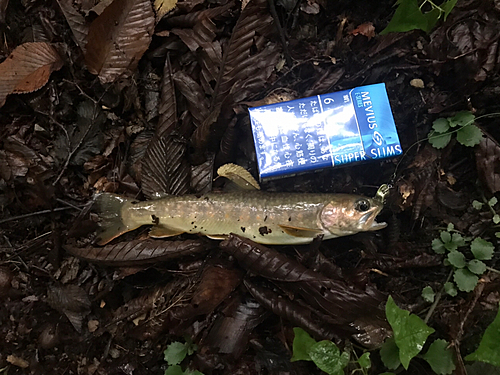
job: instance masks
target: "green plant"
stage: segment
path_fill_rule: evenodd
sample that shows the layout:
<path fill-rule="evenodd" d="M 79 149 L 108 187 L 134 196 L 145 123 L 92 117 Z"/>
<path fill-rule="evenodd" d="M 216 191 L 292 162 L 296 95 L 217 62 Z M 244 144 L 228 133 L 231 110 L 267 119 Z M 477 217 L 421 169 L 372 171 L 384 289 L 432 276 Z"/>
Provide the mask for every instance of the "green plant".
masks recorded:
<path fill-rule="evenodd" d="M 440 18 L 446 19 L 456 4 L 458 0 L 448 0 L 437 6 L 432 0 L 425 0 L 421 1 L 417 0 L 399 0 L 394 4 L 398 6 L 391 20 L 388 25 L 380 34 L 386 34 L 392 32 L 404 32 L 419 29 L 429 33 Z M 430 7 L 430 11 L 424 11 L 425 7 Z"/>
<path fill-rule="evenodd" d="M 472 147 L 480 143 L 483 133 L 475 124 L 474 126 L 475 117 L 470 111 L 462 111 L 451 117 L 445 118 L 440 118 L 434 121 L 432 129 L 428 135 L 429 144 L 438 149 L 444 148 L 450 141 L 453 133 L 456 133 L 456 137 L 458 142 L 465 146 Z"/>
<path fill-rule="evenodd" d="M 495 211 L 494 206 L 498 203 L 498 199 L 495 197 L 490 198 L 492 199 L 487 200 L 483 196 L 484 203 L 474 200 L 472 203 L 472 205 L 475 209 L 480 210 L 484 208 L 487 208 L 493 214 L 492 221 L 494 225 L 494 226 L 498 228 L 500 223 L 500 215 Z M 495 233 L 496 238 L 500 238 L 500 231 L 499 231 Z"/>
<path fill-rule="evenodd" d="M 440 231 L 439 238 L 432 240 L 432 249 L 438 254 L 447 254 L 443 264 L 453 267 L 453 279 L 458 289 L 465 292 L 469 292 L 473 290 L 477 284 L 479 276 L 486 272 L 487 266 L 483 261 L 492 259 L 494 249 L 494 245 L 490 242 L 478 237 L 472 240 L 469 238 L 464 238 L 461 234 L 454 230 L 454 226 L 450 223 L 445 231 Z M 444 286 L 445 292 L 452 296 L 457 294 L 456 290 L 451 282 L 449 280 Z M 466 255 L 458 249 L 468 246 L 474 259 L 467 259 Z"/>
<path fill-rule="evenodd" d="M 395 370 L 402 364 L 405 369 L 408 369 L 411 359 L 419 354 L 427 340 L 428 336 L 434 332 L 434 329 L 428 326 L 422 319 L 406 310 L 399 308 L 390 295 L 386 305 L 386 316 L 393 330 L 394 334 L 390 339 L 386 340 L 380 351 L 381 358 L 384 364 L 388 369 Z M 444 340 L 438 339 L 433 342 L 422 358 L 427 361 L 435 372 L 440 375 L 444 375 L 451 374 L 455 367 L 452 353 L 448 348 L 448 343 Z"/>
<path fill-rule="evenodd" d="M 352 354 L 356 359 L 351 362 L 359 367 L 351 371 L 351 375 L 357 372 L 364 374 L 368 374 L 368 370 L 371 366 L 370 353 L 366 352 L 358 358 L 355 352 L 347 350 L 342 352 L 333 341 L 325 340 L 318 342 L 311 337 L 308 333 L 299 327 L 295 327 L 294 330 L 293 352 L 291 360 L 292 362 L 300 360 L 313 361 L 319 369 L 331 375 L 344 375 L 344 369 L 349 363 Z"/>
<path fill-rule="evenodd" d="M 164 359 L 169 365 L 165 371 L 163 375 L 202 375 L 204 374 L 196 370 L 192 371 L 187 369 L 183 370 L 180 364 L 186 357 L 186 356 L 191 355 L 197 350 L 197 346 L 188 340 L 186 343 L 177 342 L 173 342 L 167 346 L 164 352 Z"/>
<path fill-rule="evenodd" d="M 499 308 L 496 317 L 492 323 L 488 326 L 483 336 L 479 345 L 478 349 L 474 352 L 465 357 L 465 360 L 485 362 L 491 364 L 495 366 L 500 367 L 500 303 Z"/>

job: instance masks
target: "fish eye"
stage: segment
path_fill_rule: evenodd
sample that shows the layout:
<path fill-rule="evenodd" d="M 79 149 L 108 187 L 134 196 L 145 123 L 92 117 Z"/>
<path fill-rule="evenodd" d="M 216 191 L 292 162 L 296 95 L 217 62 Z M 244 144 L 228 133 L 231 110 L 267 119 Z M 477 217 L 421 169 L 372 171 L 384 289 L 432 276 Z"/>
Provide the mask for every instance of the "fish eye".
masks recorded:
<path fill-rule="evenodd" d="M 362 212 L 368 211 L 370 208 L 370 202 L 364 199 L 359 199 L 361 200 L 356 201 L 355 206 L 354 206 L 357 211 Z"/>

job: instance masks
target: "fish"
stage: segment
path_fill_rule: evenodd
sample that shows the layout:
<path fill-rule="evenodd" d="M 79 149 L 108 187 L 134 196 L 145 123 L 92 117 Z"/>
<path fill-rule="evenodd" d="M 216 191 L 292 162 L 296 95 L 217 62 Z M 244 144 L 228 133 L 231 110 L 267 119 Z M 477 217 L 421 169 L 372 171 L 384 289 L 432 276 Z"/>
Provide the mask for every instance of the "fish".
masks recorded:
<path fill-rule="evenodd" d="M 383 203 L 379 200 L 358 195 L 344 194 L 300 193 L 274 193 L 255 190 L 253 191 L 237 191 L 229 193 L 211 193 L 199 195 L 167 196 L 157 200 L 142 201 L 110 193 L 100 193 L 95 195 L 95 204 L 101 220 L 100 224 L 101 228 L 97 241 L 98 245 L 104 245 L 123 234 L 145 225 L 152 225 L 149 236 L 155 238 L 171 237 L 185 233 L 203 235 L 212 239 L 222 240 L 234 233 L 258 243 L 269 245 L 297 245 L 310 243 L 321 234 L 325 240 L 366 231 L 375 231 L 386 227 L 386 223 L 376 221 L 376 216 L 382 211 Z"/>

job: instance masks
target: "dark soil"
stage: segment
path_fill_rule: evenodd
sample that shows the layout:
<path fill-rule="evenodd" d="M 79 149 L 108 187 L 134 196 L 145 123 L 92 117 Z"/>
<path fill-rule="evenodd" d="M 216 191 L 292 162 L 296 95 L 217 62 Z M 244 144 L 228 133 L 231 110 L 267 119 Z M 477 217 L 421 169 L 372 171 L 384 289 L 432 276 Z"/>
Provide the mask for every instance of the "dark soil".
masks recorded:
<path fill-rule="evenodd" d="M 493 368 L 478 370 L 461 359 L 476 349 L 483 332 L 495 316 L 500 298 L 500 254 L 497 250 L 475 289 L 452 297 L 444 293 L 434 307 L 420 296 L 424 286 L 439 292 L 452 271 L 430 245 L 450 223 L 465 237 L 481 237 L 498 247 L 493 216 L 498 207 L 474 209 L 472 201 L 486 202 L 500 190 L 500 52 L 499 48 L 500 6 L 497 1 L 461 0 L 444 23 L 442 19 L 429 35 L 421 31 L 379 35 L 393 14 L 394 1 L 252 0 L 242 13 L 240 2 L 194 0 L 179 2 L 177 8 L 156 23 L 150 45 L 135 67 L 105 84 L 89 71 L 78 39 L 72 31 L 75 21 L 60 9 L 74 5 L 86 27 L 99 16 L 91 1 L 0 1 L 0 62 L 7 58 L 16 47 L 27 42 L 49 42 L 57 51 L 64 63 L 38 91 L 9 95 L 0 113 L 0 374 L 163 374 L 167 366 L 162 354 L 170 342 L 192 340 L 199 349 L 182 363 L 205 374 L 312 374 L 321 372 L 310 362 L 290 362 L 294 326 L 300 325 L 318 339 L 331 339 L 361 355 L 367 346 L 371 350 L 372 374 L 382 374 L 385 370 L 377 349 L 385 336 L 355 341 L 351 335 L 369 326 L 386 330 L 383 308 L 389 294 L 404 308 L 424 318 L 430 311 L 428 324 L 436 330 L 430 338 L 450 341 L 456 360 L 456 374 L 493 373 Z M 224 189 L 222 178 L 212 183 L 216 168 L 231 161 L 259 176 L 247 108 L 269 97 L 299 98 L 381 82 L 386 84 L 404 155 L 398 158 L 328 170 L 262 183 L 263 191 L 353 193 L 373 196 L 382 183 L 392 184 L 383 219 L 389 223 L 387 229 L 300 246 L 277 246 L 260 249 L 235 237 L 224 243 L 187 234 L 164 240 L 147 239 L 147 227 L 128 233 L 104 248 L 95 245 L 98 217 L 91 209 L 93 194 L 101 190 L 146 200 L 158 193 L 182 194 Z M 480 145 L 465 147 L 453 137 L 449 145 L 438 151 L 426 139 L 435 119 L 449 117 L 460 111 L 471 111 L 484 135 Z M 322 275 L 319 281 L 308 281 L 302 289 L 269 268 L 265 261 L 291 262 L 295 273 Z M 406 374 L 433 374 L 427 362 L 416 357 Z M 250 57 L 224 57 L 230 45 L 234 49 L 248 39 Z M 323 289 L 329 307 L 327 313 L 314 306 L 314 294 Z M 376 28 L 372 38 L 352 31 L 369 22 Z M 243 250 L 262 251 L 254 264 L 240 257 Z M 415 87 L 415 78 L 423 81 L 423 87 Z M 243 25 L 252 17 L 259 22 Z"/>

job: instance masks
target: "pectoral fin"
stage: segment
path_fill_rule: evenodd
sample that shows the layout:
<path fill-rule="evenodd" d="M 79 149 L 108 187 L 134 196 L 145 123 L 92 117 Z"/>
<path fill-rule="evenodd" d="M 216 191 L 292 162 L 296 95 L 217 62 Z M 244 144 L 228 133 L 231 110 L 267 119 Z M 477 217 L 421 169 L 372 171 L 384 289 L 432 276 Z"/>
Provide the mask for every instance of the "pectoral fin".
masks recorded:
<path fill-rule="evenodd" d="M 224 240 L 228 238 L 228 236 L 226 235 L 205 235 L 209 238 L 215 240 Z"/>
<path fill-rule="evenodd" d="M 186 232 L 181 230 L 175 229 L 173 229 L 158 225 L 153 227 L 152 228 L 149 233 L 149 237 L 156 238 L 162 238 L 176 236 Z"/>
<path fill-rule="evenodd" d="M 319 229 L 310 228 L 296 227 L 285 225 L 279 225 L 280 228 L 287 234 L 295 237 L 308 238 L 313 238 L 317 236 L 318 235 L 323 233 L 323 231 Z"/>

